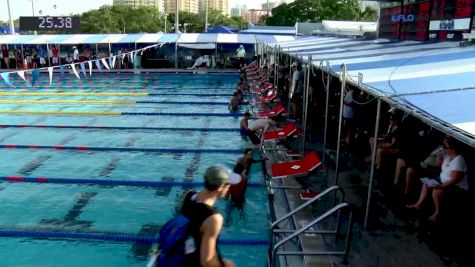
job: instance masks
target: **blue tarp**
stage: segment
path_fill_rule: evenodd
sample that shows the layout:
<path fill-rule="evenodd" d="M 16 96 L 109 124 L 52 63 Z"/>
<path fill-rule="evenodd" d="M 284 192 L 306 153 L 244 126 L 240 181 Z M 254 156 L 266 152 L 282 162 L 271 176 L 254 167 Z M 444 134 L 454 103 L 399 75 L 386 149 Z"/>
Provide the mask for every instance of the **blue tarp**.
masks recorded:
<path fill-rule="evenodd" d="M 457 132 L 464 132 L 464 136 L 470 136 L 472 145 L 475 145 L 475 106 L 473 102 L 475 98 L 475 46 L 460 47 L 458 43 L 452 42 L 440 42 L 392 41 L 381 39 L 371 41 L 340 38 L 315 37 L 278 43 L 282 50 L 293 55 L 297 54 L 305 59 L 312 55 L 312 62 L 316 65 L 328 62 L 333 72 L 340 73 L 342 63 L 347 66 L 347 77 L 357 82 L 360 72 L 363 76 L 363 86 L 376 93 L 392 99 L 410 109 L 414 109 L 442 127 L 448 127 Z"/>
<path fill-rule="evenodd" d="M 236 33 L 240 30 L 234 28 L 222 25 L 218 25 L 207 29 L 206 33 Z"/>

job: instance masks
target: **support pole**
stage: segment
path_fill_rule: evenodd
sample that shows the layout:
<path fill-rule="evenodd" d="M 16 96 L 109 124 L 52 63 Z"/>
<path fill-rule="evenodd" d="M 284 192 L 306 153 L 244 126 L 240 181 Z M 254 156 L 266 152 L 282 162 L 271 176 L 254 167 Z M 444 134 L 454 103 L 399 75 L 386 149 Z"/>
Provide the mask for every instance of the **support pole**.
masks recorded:
<path fill-rule="evenodd" d="M 208 1 L 210 0 L 205 0 L 205 32 L 207 32 L 208 26 Z"/>
<path fill-rule="evenodd" d="M 340 95 L 341 93 L 340 100 L 340 108 L 338 126 L 337 144 L 335 169 L 335 181 L 334 185 L 338 185 L 339 173 L 339 167 L 340 151 L 341 141 L 340 143 L 341 138 L 343 113 L 343 109 L 345 93 L 346 83 L 346 66 L 344 63 L 341 68 L 341 88 Z"/>
<path fill-rule="evenodd" d="M 367 199 L 364 222 L 364 229 L 366 229 L 368 220 L 370 204 L 372 191 L 373 181 L 374 177 L 375 163 L 377 147 L 377 141 L 379 133 L 379 125 L 380 115 L 381 105 L 381 101 L 379 98 L 377 104 L 376 118 L 374 135 L 373 139 L 372 158 L 371 165 L 369 182 L 367 198 Z"/>
<path fill-rule="evenodd" d="M 330 91 L 330 82 L 331 76 L 329 72 L 330 70 L 329 63 L 328 60 L 326 64 L 327 77 L 326 84 L 324 84 L 326 92 L 325 111 L 324 131 L 323 146 L 323 154 L 322 161 L 325 165 L 326 161 L 326 150 L 327 140 L 328 120 L 329 99 Z M 324 71 L 322 68 L 322 73 L 324 73 Z"/>
<path fill-rule="evenodd" d="M 13 19 L 11 15 L 10 3 L 9 0 L 7 0 L 7 4 L 8 14 L 10 25 L 10 33 L 11 35 L 15 35 L 15 31 Z"/>
<path fill-rule="evenodd" d="M 178 34 L 179 32 L 179 10 L 180 0 L 176 0 L 176 4 L 175 17 L 175 33 Z"/>
<path fill-rule="evenodd" d="M 302 122 L 302 155 L 305 155 L 305 148 L 307 132 L 308 107 L 309 88 L 309 84 L 311 72 L 312 63 L 312 57 L 308 55 L 308 61 L 306 70 L 305 74 L 304 89 L 304 99 L 303 108 L 302 113 L 303 111 Z"/>

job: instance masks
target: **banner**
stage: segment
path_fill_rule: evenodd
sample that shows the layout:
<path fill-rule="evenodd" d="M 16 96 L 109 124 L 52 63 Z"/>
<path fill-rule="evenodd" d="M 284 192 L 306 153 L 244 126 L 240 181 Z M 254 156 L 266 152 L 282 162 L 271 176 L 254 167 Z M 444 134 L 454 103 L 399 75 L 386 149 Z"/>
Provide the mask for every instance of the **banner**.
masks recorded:
<path fill-rule="evenodd" d="M 108 59 L 108 66 L 110 66 L 110 68 L 113 68 L 112 60 L 112 56 L 111 55 Z"/>
<path fill-rule="evenodd" d="M 89 73 L 91 77 L 92 75 L 92 61 L 88 61 L 89 69 Z"/>
<path fill-rule="evenodd" d="M 53 72 L 53 67 L 48 67 L 49 79 L 49 83 L 51 86 L 52 82 Z"/>
<path fill-rule="evenodd" d="M 75 64 L 70 64 L 70 66 L 73 72 L 76 76 L 79 80 L 80 78 L 80 77 L 76 69 Z"/>
<path fill-rule="evenodd" d="M 110 70 L 110 68 L 105 59 L 106 58 L 102 58 L 101 60 L 104 65 L 106 69 Z"/>
<path fill-rule="evenodd" d="M 34 69 L 32 72 L 32 77 L 31 81 L 32 85 L 35 85 L 40 75 L 40 70 L 38 69 Z"/>
<path fill-rule="evenodd" d="M 26 71 L 22 70 L 17 72 L 18 76 L 19 76 L 25 81 L 26 81 L 25 76 L 25 72 Z"/>
<path fill-rule="evenodd" d="M 80 64 L 80 68 L 84 76 L 87 77 L 85 66 L 84 62 L 81 62 Z"/>
<path fill-rule="evenodd" d="M 9 73 L 0 73 L 1 76 L 8 85 L 13 86 L 13 85 L 10 80 L 9 75 Z"/>

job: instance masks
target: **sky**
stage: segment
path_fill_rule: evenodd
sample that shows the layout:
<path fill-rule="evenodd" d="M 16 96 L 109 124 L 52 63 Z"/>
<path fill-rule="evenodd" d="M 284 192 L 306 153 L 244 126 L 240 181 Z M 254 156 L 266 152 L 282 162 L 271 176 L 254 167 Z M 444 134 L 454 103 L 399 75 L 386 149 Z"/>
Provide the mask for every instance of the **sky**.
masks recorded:
<path fill-rule="evenodd" d="M 81 13 L 92 9 L 96 9 L 103 5 L 112 5 L 113 0 L 10 0 L 10 4 L 13 20 L 21 16 L 32 16 L 32 1 L 34 1 L 34 5 L 35 15 L 38 16 L 41 9 L 43 15 L 49 15 L 53 16 L 68 15 L 72 13 Z M 229 0 L 229 6 L 233 7 L 237 5 L 247 5 L 247 8 L 261 8 L 261 3 L 265 3 L 265 0 Z M 7 0 L 0 0 L 0 20 L 4 21 L 8 21 L 8 17 Z M 54 8 L 55 4 L 57 8 Z"/>

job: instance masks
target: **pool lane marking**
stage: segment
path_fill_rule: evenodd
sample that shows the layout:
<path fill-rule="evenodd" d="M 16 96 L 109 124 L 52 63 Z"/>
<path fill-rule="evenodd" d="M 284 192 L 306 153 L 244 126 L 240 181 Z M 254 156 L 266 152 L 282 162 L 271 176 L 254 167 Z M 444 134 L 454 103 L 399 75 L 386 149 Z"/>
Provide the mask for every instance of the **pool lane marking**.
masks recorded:
<path fill-rule="evenodd" d="M 162 127 L 140 127 L 118 126 L 96 126 L 80 125 L 76 126 L 64 125 L 32 125 L 28 124 L 12 125 L 4 125 L 0 124 L 0 129 L 3 128 L 52 128 L 59 129 L 57 128 L 66 129 L 86 129 L 109 130 L 142 130 L 165 131 L 199 131 L 222 132 L 235 132 L 239 131 L 239 128 L 184 128 Z"/>
<path fill-rule="evenodd" d="M 121 116 L 183 116 L 188 117 L 193 116 L 200 117 L 198 116 L 217 117 L 237 117 L 243 115 L 240 113 L 192 113 L 160 112 L 123 112 L 101 111 L 51 111 L 29 110 L 0 110 L 0 114 L 13 114 L 36 115 L 88 115 Z"/>
<path fill-rule="evenodd" d="M 0 99 L 0 104 L 63 104 L 82 105 L 86 104 L 99 105 L 124 105 L 147 104 L 166 104 L 189 105 L 228 105 L 228 102 L 222 102 L 186 101 L 146 101 L 124 100 L 10 100 Z"/>
<path fill-rule="evenodd" d="M 5 144 L 0 144 L 0 149 L 45 149 L 64 150 L 87 151 L 115 151 L 124 152 L 122 151 L 131 152 L 140 152 L 163 153 L 215 153 L 234 154 L 238 154 L 242 153 L 242 149 L 207 149 L 185 148 L 147 148 L 125 147 L 102 147 L 80 146 L 51 146 L 29 145 Z"/>
<path fill-rule="evenodd" d="M 13 182 L 38 183 L 63 184 L 77 184 L 98 185 L 119 186 L 142 187 L 158 188 L 179 186 L 186 187 L 199 187 L 204 186 L 204 182 L 181 181 L 177 181 L 176 177 L 169 177 L 165 180 L 162 176 L 162 181 L 150 180 L 122 180 L 106 179 L 84 178 L 74 178 L 44 177 L 22 176 L 0 176 L 0 181 Z M 266 184 L 249 182 L 248 185 L 250 187 L 264 187 Z"/>

